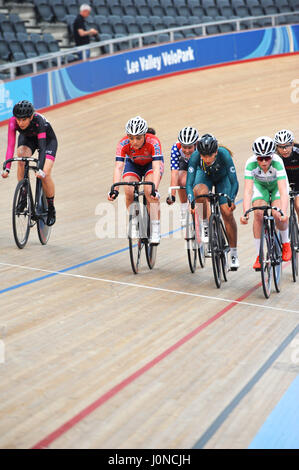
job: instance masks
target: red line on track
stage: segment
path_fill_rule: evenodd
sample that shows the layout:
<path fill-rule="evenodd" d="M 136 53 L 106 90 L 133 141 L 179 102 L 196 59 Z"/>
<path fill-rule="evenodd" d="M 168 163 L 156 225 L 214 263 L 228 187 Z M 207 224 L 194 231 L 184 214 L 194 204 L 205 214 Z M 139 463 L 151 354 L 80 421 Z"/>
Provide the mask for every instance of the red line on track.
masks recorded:
<path fill-rule="evenodd" d="M 217 313 L 212 317 L 189 333 L 145 365 L 113 387 L 67 422 L 62 425 L 32 447 L 32 449 L 38 449 L 47 448 L 52 443 L 101 406 L 129 385 L 146 372 L 162 361 L 165 358 L 178 349 L 194 337 L 204 329 L 216 321 L 240 302 L 249 296 L 254 291 L 261 286 L 261 282 L 260 282 L 239 297 Z"/>

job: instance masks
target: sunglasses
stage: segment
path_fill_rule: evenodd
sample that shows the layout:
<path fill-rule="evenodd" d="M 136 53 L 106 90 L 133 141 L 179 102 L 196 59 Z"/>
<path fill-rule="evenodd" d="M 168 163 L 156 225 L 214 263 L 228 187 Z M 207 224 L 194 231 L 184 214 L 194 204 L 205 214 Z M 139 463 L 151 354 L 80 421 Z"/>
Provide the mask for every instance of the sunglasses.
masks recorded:
<path fill-rule="evenodd" d="M 272 160 L 272 156 L 257 156 L 257 161 L 261 162 L 265 160 L 265 161 L 269 161 Z"/>
<path fill-rule="evenodd" d="M 287 149 L 293 146 L 291 145 L 293 144 L 286 144 L 288 145 L 280 146 L 282 145 L 277 145 L 277 148 L 283 150 L 283 149 Z"/>

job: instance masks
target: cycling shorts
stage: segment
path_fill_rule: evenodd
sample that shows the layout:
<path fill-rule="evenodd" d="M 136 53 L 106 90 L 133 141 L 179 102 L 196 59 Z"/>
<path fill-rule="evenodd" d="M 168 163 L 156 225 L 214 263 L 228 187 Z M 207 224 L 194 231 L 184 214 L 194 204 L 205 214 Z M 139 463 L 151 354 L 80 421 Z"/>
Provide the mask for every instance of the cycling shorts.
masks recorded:
<path fill-rule="evenodd" d="M 146 165 L 143 166 L 135 164 L 133 161 L 128 158 L 126 158 L 123 174 L 123 178 L 126 176 L 136 176 L 139 181 L 140 181 L 148 175 L 148 174 L 153 173 L 152 164 L 152 162 L 150 162 Z M 164 164 L 161 160 L 160 165 L 160 176 L 162 177 L 164 169 Z"/>
<path fill-rule="evenodd" d="M 30 137 L 26 136 L 23 134 L 19 134 L 18 141 L 18 147 L 22 146 L 26 146 L 30 148 L 33 156 L 35 151 L 39 149 L 38 141 L 37 137 Z M 46 144 L 45 157 L 46 159 L 55 160 L 58 145 L 57 140 L 56 138 L 46 139 Z"/>
<path fill-rule="evenodd" d="M 270 201 L 270 195 L 271 197 L 271 201 L 276 201 L 274 200 L 280 199 L 280 195 L 278 187 L 277 181 L 270 183 L 266 186 L 262 184 L 256 180 L 254 180 L 253 191 L 252 202 L 253 202 L 260 199 L 265 201 L 268 205 Z"/>
<path fill-rule="evenodd" d="M 196 173 L 194 184 L 193 188 L 194 187 L 198 184 L 203 184 L 207 186 L 210 192 L 211 191 L 212 191 L 213 186 L 215 186 L 215 192 L 224 193 L 230 196 L 232 187 L 230 180 L 228 176 L 226 176 L 221 180 L 216 182 L 208 175 L 203 171 L 199 168 Z M 225 197 L 221 196 L 219 199 L 220 205 L 227 204 L 227 200 Z"/>

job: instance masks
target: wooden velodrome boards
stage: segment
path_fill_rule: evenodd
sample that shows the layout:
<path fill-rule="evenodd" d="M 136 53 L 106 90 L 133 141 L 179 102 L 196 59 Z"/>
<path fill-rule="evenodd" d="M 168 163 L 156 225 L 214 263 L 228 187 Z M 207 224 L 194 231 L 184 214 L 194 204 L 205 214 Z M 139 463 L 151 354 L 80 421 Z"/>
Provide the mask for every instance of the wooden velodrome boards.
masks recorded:
<path fill-rule="evenodd" d="M 11 207 L 17 172 L 13 169 L 9 178 L 0 182 L 1 207 L 0 258 L 0 332 L 3 352 L 0 367 L 0 448 L 50 447 L 55 448 L 247 448 L 259 429 L 298 373 L 299 365 L 292 360 L 293 342 L 298 334 L 298 286 L 291 281 L 290 266 L 285 266 L 281 294 L 273 293 L 267 302 L 262 293 L 259 274 L 252 270 L 255 254 L 251 226 L 239 226 L 242 203 L 237 204 L 240 270 L 229 274 L 229 279 L 218 291 L 214 284 L 211 263 L 208 259 L 205 269 L 190 274 L 182 232 L 167 233 L 179 228 L 179 216 L 169 216 L 171 209 L 165 203 L 170 177 L 169 161 L 170 149 L 180 129 L 186 125 L 196 126 L 201 134 L 210 132 L 233 151 L 240 187 L 237 201 L 242 199 L 244 163 L 250 155 L 252 141 L 260 135 L 273 135 L 279 128 L 291 128 L 299 140 L 298 112 L 299 104 L 292 84 L 298 76 L 298 54 L 193 72 L 139 84 L 80 101 L 45 113 L 55 130 L 60 143 L 53 174 L 56 186 L 57 221 L 47 246 L 41 246 L 34 229 L 24 250 L 17 249 L 12 238 Z M 140 273 L 136 276 L 131 271 L 120 195 L 119 205 L 108 203 L 106 196 L 112 182 L 116 144 L 123 134 L 126 121 L 139 113 L 157 131 L 165 156 L 165 171 L 160 188 L 162 204 L 162 239 L 155 268 L 149 272 L 144 259 Z M 5 155 L 7 127 L 0 127 L 0 138 L 3 160 Z"/>

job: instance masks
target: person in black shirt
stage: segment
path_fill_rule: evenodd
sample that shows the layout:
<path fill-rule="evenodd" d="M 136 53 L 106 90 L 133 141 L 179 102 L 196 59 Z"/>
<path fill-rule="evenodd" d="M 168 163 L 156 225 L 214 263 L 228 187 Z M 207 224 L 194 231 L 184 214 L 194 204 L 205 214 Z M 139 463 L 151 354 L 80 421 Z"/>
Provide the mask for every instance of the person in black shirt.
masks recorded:
<path fill-rule="evenodd" d="M 282 129 L 275 134 L 274 140 L 276 144 L 276 153 L 282 158 L 288 178 L 289 182 L 295 184 L 294 191 L 299 191 L 299 144 L 294 142 L 294 136 L 291 131 L 286 129 Z M 295 208 L 299 220 L 299 195 L 295 199 Z"/>
<path fill-rule="evenodd" d="M 73 25 L 73 29 L 75 42 L 76 46 L 80 46 L 89 44 L 90 40 L 90 36 L 98 35 L 98 31 L 95 28 L 87 29 L 85 19 L 89 16 L 91 11 L 91 7 L 87 4 L 83 4 L 80 8 L 80 12 L 76 18 Z M 82 51 L 79 54 L 80 59 L 82 59 Z M 90 51 L 87 51 L 87 57 L 89 57 Z"/>

